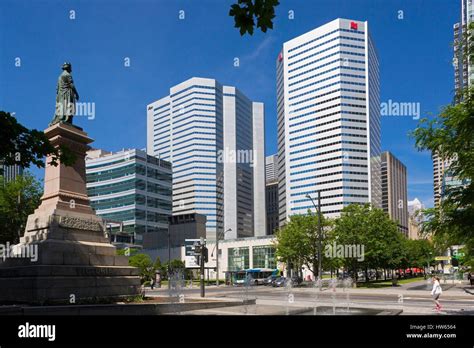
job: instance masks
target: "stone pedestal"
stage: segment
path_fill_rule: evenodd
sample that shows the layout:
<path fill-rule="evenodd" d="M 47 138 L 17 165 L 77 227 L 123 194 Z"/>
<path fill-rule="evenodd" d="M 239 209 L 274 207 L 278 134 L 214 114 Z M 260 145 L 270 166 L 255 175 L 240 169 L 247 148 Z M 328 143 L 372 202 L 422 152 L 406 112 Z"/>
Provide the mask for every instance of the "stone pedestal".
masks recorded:
<path fill-rule="evenodd" d="M 68 167 L 61 164 L 56 167 L 46 164 L 44 191 L 40 205 L 28 219 L 24 235 L 15 247 L 16 256 L 0 260 L 0 302 L 53 303 L 57 302 L 78 303 L 93 299 L 113 298 L 140 294 L 140 281 L 138 275 L 138 269 L 128 266 L 128 257 L 116 255 L 116 249 L 105 235 L 105 227 L 101 218 L 96 215 L 90 206 L 86 188 L 85 163 L 85 155 L 92 141 L 85 132 L 73 126 L 59 123 L 46 129 L 45 133 L 53 145 L 58 148 L 64 144 L 75 153 L 77 159 L 74 165 Z M 47 163 L 52 159 L 48 158 Z"/>

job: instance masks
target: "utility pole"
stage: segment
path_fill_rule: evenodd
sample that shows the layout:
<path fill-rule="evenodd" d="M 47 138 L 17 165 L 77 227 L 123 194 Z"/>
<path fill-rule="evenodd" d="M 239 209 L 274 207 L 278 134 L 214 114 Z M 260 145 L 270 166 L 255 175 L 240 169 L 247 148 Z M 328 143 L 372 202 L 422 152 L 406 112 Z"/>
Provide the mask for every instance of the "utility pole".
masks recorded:
<path fill-rule="evenodd" d="M 221 234 L 217 233 L 216 236 L 216 243 L 215 247 L 216 251 L 216 285 L 218 288 L 219 284 L 219 241 Z M 224 235 L 228 232 L 232 231 L 232 229 L 230 227 L 229 229 L 222 233 L 222 235 Z M 211 255 L 212 258 L 213 254 L 213 252 Z"/>
<path fill-rule="evenodd" d="M 170 228 L 169 226 L 170 222 L 169 220 L 168 227 L 168 287 L 169 291 L 171 288 L 171 284 L 170 280 L 171 276 L 171 250 L 170 233 Z"/>
<path fill-rule="evenodd" d="M 217 237 L 216 240 L 216 287 L 219 287 L 219 234 L 217 234 L 216 237 Z"/>
<path fill-rule="evenodd" d="M 198 250 L 195 249 L 199 255 L 200 263 L 200 287 L 201 297 L 205 297 L 205 291 L 204 276 L 205 264 L 208 260 L 208 251 L 206 247 L 205 246 L 205 242 L 204 238 L 201 237 L 200 243 L 197 247 Z"/>
<path fill-rule="evenodd" d="M 321 222 L 322 218 L 321 207 L 321 201 L 320 190 L 318 190 L 317 193 L 318 205 L 316 206 L 312 197 L 308 194 L 307 193 L 306 198 L 310 199 L 313 205 L 317 211 L 318 217 L 318 276 L 321 281 L 322 277 L 322 226 Z"/>
<path fill-rule="evenodd" d="M 205 297 L 205 293 L 204 274 L 204 265 L 205 267 L 204 258 L 204 247 L 202 244 L 201 248 L 200 265 L 200 293 L 201 297 Z"/>
<path fill-rule="evenodd" d="M 318 268 L 318 273 L 321 281 L 322 279 L 322 238 L 321 211 L 321 201 L 320 190 L 317 191 L 318 195 L 318 237 L 319 241 L 318 252 L 318 259 L 319 263 Z"/>

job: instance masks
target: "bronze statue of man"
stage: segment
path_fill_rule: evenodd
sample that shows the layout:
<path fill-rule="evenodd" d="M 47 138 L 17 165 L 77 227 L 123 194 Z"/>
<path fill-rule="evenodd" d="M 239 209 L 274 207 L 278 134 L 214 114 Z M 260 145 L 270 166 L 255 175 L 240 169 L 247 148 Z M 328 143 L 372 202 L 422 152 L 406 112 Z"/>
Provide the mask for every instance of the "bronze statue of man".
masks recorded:
<path fill-rule="evenodd" d="M 79 100 L 79 96 L 77 91 L 74 85 L 72 76 L 71 74 L 72 70 L 71 63 L 67 62 L 63 64 L 62 69 L 63 71 L 59 77 L 58 80 L 56 92 L 56 107 L 55 114 L 53 120 L 50 124 L 51 125 L 62 122 L 67 123 L 72 125 L 73 116 L 75 115 L 76 107 L 75 103 Z"/>

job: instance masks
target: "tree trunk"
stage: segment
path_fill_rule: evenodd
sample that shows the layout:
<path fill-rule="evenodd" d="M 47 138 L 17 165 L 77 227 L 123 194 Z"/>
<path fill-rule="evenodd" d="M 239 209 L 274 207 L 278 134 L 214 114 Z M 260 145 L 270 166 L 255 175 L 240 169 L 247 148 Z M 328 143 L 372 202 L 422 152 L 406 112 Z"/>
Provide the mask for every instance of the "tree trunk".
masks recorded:
<path fill-rule="evenodd" d="M 368 283 L 369 281 L 368 271 L 368 267 L 366 265 L 365 270 L 365 282 Z"/>

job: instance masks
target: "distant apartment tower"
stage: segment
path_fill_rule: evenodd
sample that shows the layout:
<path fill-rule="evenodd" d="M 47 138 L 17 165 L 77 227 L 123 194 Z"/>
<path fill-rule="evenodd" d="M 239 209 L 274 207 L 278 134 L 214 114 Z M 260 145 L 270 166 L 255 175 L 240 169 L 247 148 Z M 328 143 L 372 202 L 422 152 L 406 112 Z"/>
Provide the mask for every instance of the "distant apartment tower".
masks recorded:
<path fill-rule="evenodd" d="M 100 150 L 89 151 L 86 157 L 86 167 L 87 189 L 91 205 L 98 215 L 104 218 L 109 224 L 114 242 L 121 243 L 143 244 L 144 239 L 156 240 L 167 239 L 168 223 L 168 218 L 171 214 L 171 166 L 169 162 L 154 157 L 141 150 L 132 149 L 113 153 Z M 155 234 L 152 238 L 146 234 Z"/>
<path fill-rule="evenodd" d="M 147 112 L 147 150 L 156 156 L 171 162 L 173 170 L 173 215 L 197 213 L 207 216 L 206 231 L 208 239 L 214 240 L 217 234 L 232 229 L 225 234 L 225 238 L 247 237 L 265 235 L 266 225 L 265 219 L 264 110 L 263 103 L 252 102 L 235 87 L 224 86 L 214 79 L 194 77 L 171 88 L 169 95 L 148 105 Z"/>
<path fill-rule="evenodd" d="M 0 160 L 0 165 L 1 169 L 0 174 L 3 178 L 4 183 L 10 182 L 15 180 L 17 176 L 22 175 L 23 173 L 23 167 L 22 167 L 18 165 L 4 165 Z"/>
<path fill-rule="evenodd" d="M 433 170 L 433 176 L 434 198 L 434 203 L 435 207 L 438 207 L 441 200 L 443 188 L 443 182 L 445 174 L 449 167 L 451 163 L 451 159 L 443 159 L 439 156 L 438 152 L 432 152 Z"/>
<path fill-rule="evenodd" d="M 342 209 L 352 203 L 358 204 L 371 203 L 377 207 L 381 207 L 380 154 L 380 111 L 379 88 L 379 63 L 373 42 L 369 34 L 368 23 L 344 19 L 337 19 L 285 43 L 276 61 L 277 79 L 278 153 L 279 171 L 279 225 L 283 226 L 292 214 L 306 214 L 308 209 L 315 209 L 306 195 L 317 196 L 317 190 L 321 191 L 321 205 L 323 214 L 329 218 L 339 216 Z"/>
<path fill-rule="evenodd" d="M 453 58 L 454 76 L 455 84 L 456 102 L 460 101 L 460 94 L 462 90 L 472 85 L 474 78 L 474 69 L 473 65 L 465 51 L 466 50 L 464 37 L 470 24 L 474 21 L 474 8 L 473 0 L 461 0 L 461 14 L 460 22 L 454 24 L 453 29 L 454 33 Z M 465 184 L 451 174 L 448 169 L 452 162 L 452 158 L 441 158 L 438 152 L 432 152 L 433 170 L 434 202 L 435 207 L 439 207 L 442 197 L 448 187 Z"/>
<path fill-rule="evenodd" d="M 278 183 L 278 156 L 276 155 L 266 156 L 265 166 L 266 168 L 266 206 L 267 228 L 267 234 L 270 235 L 275 233 L 279 226 L 279 206 Z"/>
<path fill-rule="evenodd" d="M 474 21 L 474 11 L 473 0 L 461 0 L 461 21 L 453 25 L 454 37 L 454 43 L 453 48 L 454 50 L 453 65 L 455 73 L 455 91 L 458 93 L 463 89 L 471 85 L 471 84 L 474 79 L 474 74 L 473 65 L 470 61 L 468 55 L 464 53 L 465 48 L 463 43 L 465 39 L 463 37 L 467 31 L 469 24 Z"/>
<path fill-rule="evenodd" d="M 267 183 L 271 182 L 275 182 L 278 181 L 278 156 L 275 154 L 276 155 L 266 156 L 265 161 L 265 165 L 266 181 Z"/>
<path fill-rule="evenodd" d="M 390 218 L 397 223 L 398 229 L 406 236 L 408 236 L 408 219 L 407 186 L 407 173 L 406 166 L 391 153 L 389 152 L 383 152 L 381 155 L 381 166 L 382 188 L 382 209 L 389 214 Z"/>

